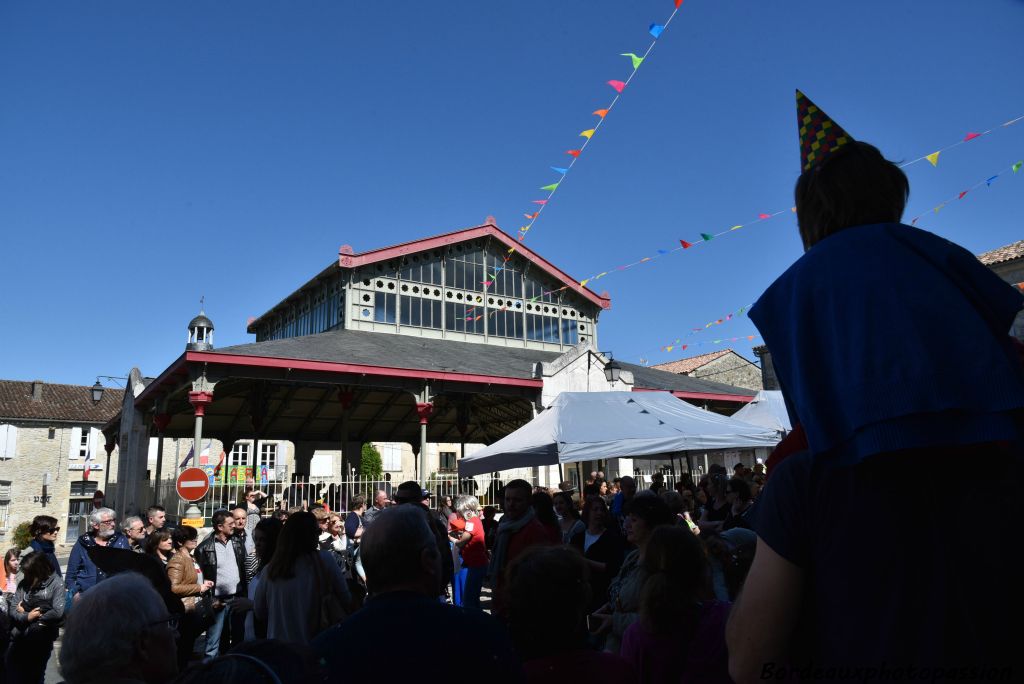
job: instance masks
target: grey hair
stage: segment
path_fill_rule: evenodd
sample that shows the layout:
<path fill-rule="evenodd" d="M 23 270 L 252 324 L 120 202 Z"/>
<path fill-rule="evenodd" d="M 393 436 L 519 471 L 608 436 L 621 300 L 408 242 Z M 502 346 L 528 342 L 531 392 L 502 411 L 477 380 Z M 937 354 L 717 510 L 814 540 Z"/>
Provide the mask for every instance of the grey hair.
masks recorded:
<path fill-rule="evenodd" d="M 102 507 L 94 510 L 90 513 L 89 518 L 90 526 L 94 527 L 98 527 L 106 516 L 116 517 L 115 511 L 110 508 Z"/>
<path fill-rule="evenodd" d="M 422 506 L 408 504 L 387 508 L 375 517 L 372 525 L 367 527 L 360 544 L 360 553 L 369 589 L 373 593 L 379 593 L 400 585 L 419 580 L 422 576 L 420 559 L 423 549 L 432 549 L 438 556 L 437 541 L 428 524 L 428 512 Z"/>
<path fill-rule="evenodd" d="M 138 573 L 124 572 L 98 583 L 87 592 L 83 593 L 68 616 L 59 656 L 61 673 L 68 684 L 89 681 L 108 681 L 132 675 L 126 670 L 137 655 L 136 650 L 141 636 L 167 615 L 167 608 L 149 581 Z"/>
<path fill-rule="evenodd" d="M 476 496 L 463 494 L 458 496 L 455 501 L 455 508 L 456 512 L 464 515 L 467 511 L 475 514 L 479 514 L 479 502 Z"/>
<path fill-rule="evenodd" d="M 121 525 L 121 529 L 126 532 L 130 530 L 132 526 L 135 522 L 143 522 L 141 517 L 133 515 L 128 517 L 123 521 Z"/>

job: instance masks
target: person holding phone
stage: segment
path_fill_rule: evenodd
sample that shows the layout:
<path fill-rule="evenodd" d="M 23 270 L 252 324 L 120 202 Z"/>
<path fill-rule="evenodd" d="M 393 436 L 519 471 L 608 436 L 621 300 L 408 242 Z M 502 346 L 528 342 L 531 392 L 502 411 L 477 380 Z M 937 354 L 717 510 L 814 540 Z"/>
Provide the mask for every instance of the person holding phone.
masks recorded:
<path fill-rule="evenodd" d="M 65 604 L 65 586 L 60 573 L 54 570 L 50 560 L 45 553 L 31 552 L 24 557 L 21 564 L 22 578 L 9 604 L 9 613 L 13 626 L 13 638 L 4 662 L 11 682 L 41 682 L 63 619 Z"/>

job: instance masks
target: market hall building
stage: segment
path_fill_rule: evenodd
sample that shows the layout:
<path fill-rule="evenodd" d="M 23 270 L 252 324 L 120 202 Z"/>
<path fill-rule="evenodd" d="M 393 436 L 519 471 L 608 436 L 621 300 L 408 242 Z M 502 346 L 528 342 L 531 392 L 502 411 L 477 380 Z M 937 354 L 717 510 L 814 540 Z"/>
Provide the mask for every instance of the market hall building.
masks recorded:
<path fill-rule="evenodd" d="M 599 351 L 599 316 L 612 305 L 607 294 L 597 294 L 507 234 L 490 218 L 481 226 L 360 253 L 343 245 L 336 260 L 247 326 L 256 342 L 217 349 L 213 344 L 214 323 L 203 314 L 190 322 L 187 349 L 153 380 L 144 382 L 135 370 L 120 413 L 103 428 L 109 443 L 118 443 L 118 513 L 143 507 L 146 454 L 150 437 L 192 437 L 197 444 L 215 437 L 229 454 L 236 440 L 252 440 L 253 467 L 261 440 L 286 440 L 294 446 L 293 477 L 308 474 L 314 451 L 341 450 L 341 475 L 357 467 L 363 442 L 406 442 L 422 457 L 428 443 L 491 444 L 529 421 L 562 391 L 667 391 L 686 401 L 729 415 L 754 397 L 751 390 L 621 362 Z M 421 482 L 439 465 L 418 457 L 415 471 Z M 534 472 L 535 482 L 555 484 L 558 472 Z"/>

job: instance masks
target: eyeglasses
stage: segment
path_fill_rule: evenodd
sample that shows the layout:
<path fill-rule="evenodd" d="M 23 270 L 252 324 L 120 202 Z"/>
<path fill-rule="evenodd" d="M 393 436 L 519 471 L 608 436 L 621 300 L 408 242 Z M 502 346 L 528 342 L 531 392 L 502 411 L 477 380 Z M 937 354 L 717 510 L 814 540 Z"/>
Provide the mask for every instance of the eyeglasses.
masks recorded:
<path fill-rule="evenodd" d="M 98 524 L 108 524 L 112 525 L 116 523 L 115 519 L 112 518 L 107 520 L 103 520 Z"/>

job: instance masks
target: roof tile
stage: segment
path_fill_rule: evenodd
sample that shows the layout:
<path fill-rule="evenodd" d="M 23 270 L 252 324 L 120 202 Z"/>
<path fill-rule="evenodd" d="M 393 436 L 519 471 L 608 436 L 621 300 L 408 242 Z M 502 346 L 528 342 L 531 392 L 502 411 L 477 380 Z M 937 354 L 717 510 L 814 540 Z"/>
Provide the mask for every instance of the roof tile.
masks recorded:
<path fill-rule="evenodd" d="M 978 255 L 977 257 L 982 264 L 988 265 L 992 265 L 1024 257 L 1024 239 L 1013 243 Z"/>
<path fill-rule="evenodd" d="M 707 364 L 723 356 L 733 353 L 733 349 L 724 349 L 678 360 L 652 366 L 651 368 L 668 372 L 680 374 L 690 373 Z"/>
<path fill-rule="evenodd" d="M 32 396 L 33 381 L 0 380 L 0 421 L 17 420 L 54 420 L 104 424 L 121 410 L 124 390 L 105 388 L 101 401 L 95 404 L 91 397 L 91 387 L 61 384 L 42 383 L 41 401 L 33 401 Z"/>

